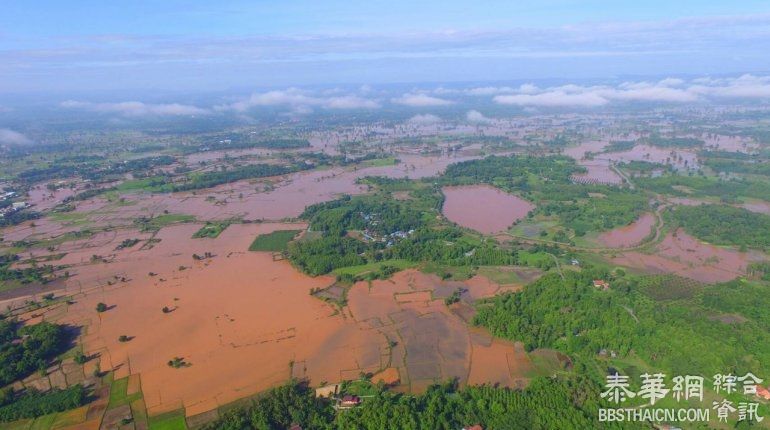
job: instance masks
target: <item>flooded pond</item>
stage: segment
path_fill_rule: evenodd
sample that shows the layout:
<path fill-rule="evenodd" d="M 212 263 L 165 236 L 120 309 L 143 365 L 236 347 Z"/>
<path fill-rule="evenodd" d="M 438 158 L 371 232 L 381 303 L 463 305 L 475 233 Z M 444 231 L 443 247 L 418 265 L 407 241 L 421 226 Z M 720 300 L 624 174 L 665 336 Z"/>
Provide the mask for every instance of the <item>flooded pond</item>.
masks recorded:
<path fill-rule="evenodd" d="M 597 238 L 602 245 L 612 248 L 622 248 L 634 246 L 642 242 L 652 231 L 655 221 L 654 215 L 650 213 L 645 213 L 638 219 L 632 223 L 603 233 Z"/>
<path fill-rule="evenodd" d="M 451 221 L 484 234 L 490 234 L 506 230 L 517 221 L 525 217 L 535 206 L 529 202 L 516 196 L 504 192 L 494 187 L 486 185 L 446 187 L 442 190 L 445 196 L 445 200 L 442 210 L 443 214 Z"/>

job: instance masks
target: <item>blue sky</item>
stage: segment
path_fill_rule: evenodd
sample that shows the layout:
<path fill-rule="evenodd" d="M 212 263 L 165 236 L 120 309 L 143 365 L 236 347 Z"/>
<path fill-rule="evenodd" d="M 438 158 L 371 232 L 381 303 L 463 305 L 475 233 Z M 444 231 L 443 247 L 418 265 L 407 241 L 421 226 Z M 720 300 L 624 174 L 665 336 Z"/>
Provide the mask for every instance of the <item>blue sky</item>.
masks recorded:
<path fill-rule="evenodd" d="M 365 84 L 408 82 L 498 81 L 546 78 L 580 79 L 638 75 L 674 76 L 731 74 L 770 71 L 770 1 L 566 1 L 544 0 L 536 2 L 492 1 L 375 1 L 357 2 L 329 1 L 73 1 L 3 0 L 0 16 L 0 93 L 138 90 L 216 91 L 234 88 L 262 88 L 342 83 Z"/>

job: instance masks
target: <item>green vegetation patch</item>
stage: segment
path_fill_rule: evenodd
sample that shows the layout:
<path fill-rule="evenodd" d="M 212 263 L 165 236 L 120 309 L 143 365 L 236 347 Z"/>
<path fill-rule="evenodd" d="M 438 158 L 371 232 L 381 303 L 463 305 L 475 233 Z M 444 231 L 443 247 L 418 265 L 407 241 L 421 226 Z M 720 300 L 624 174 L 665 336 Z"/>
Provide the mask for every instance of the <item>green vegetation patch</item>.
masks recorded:
<path fill-rule="evenodd" d="M 270 233 L 257 236 L 249 247 L 249 251 L 278 252 L 282 252 L 286 250 L 290 241 L 292 241 L 294 237 L 303 230 L 278 230 Z"/>
<path fill-rule="evenodd" d="M 113 381 L 110 390 L 110 396 L 108 406 L 109 409 L 131 403 L 143 397 L 141 391 L 128 396 L 127 391 L 129 380 L 128 376 L 120 379 Z"/>
<path fill-rule="evenodd" d="M 765 249 L 770 247 L 770 216 L 749 211 L 745 209 L 722 205 L 701 205 L 699 206 L 679 206 L 671 211 L 672 218 L 689 233 L 701 240 L 718 245 L 733 245 L 743 247 Z"/>
<path fill-rule="evenodd" d="M 665 300 L 652 300 L 648 293 L 661 297 L 660 289 L 647 287 L 650 281 L 627 276 L 614 277 L 602 270 L 584 269 L 580 272 L 564 271 L 562 276 L 553 272 L 528 285 L 520 293 L 508 293 L 495 297 L 479 308 L 475 323 L 489 328 L 494 335 L 523 342 L 527 349 L 553 348 L 578 361 L 594 362 L 602 351 L 614 351 L 620 359 L 634 355 L 657 371 L 669 374 L 712 375 L 730 368 L 734 374 L 766 374 L 770 357 L 770 331 L 765 318 L 755 321 L 745 310 L 752 308 L 748 298 L 734 299 L 723 305 L 718 300 L 731 294 L 719 292 L 724 285 L 711 286 L 703 291 L 690 291 L 689 287 L 678 288 L 679 294 L 665 296 Z M 714 320 L 715 311 L 719 314 L 738 314 L 745 317 L 738 325 Z M 746 292 L 759 303 L 766 303 L 767 288 Z M 593 279 L 607 280 L 612 287 L 607 291 L 593 287 Z"/>
<path fill-rule="evenodd" d="M 429 262 L 424 264 L 421 268 L 422 272 L 433 274 L 439 277 L 443 280 L 463 281 L 471 278 L 476 272 L 473 267 L 467 265 L 461 266 L 454 266 Z"/>
<path fill-rule="evenodd" d="M 509 266 L 485 266 L 479 268 L 477 272 L 478 274 L 486 277 L 494 282 L 502 285 L 519 283 L 522 279 L 514 268 Z"/>
<path fill-rule="evenodd" d="M 416 263 L 405 260 L 397 259 L 374 262 L 356 266 L 351 266 L 339 268 L 331 272 L 337 275 L 350 275 L 354 277 L 358 277 L 370 273 L 375 273 L 380 271 L 385 267 L 392 267 L 398 270 L 397 271 L 415 267 Z"/>
<path fill-rule="evenodd" d="M 29 428 L 29 430 L 47 430 L 51 429 L 57 417 L 56 413 L 52 414 L 41 416 L 35 420 Z"/>
<path fill-rule="evenodd" d="M 68 225 L 81 225 L 87 223 L 89 219 L 90 214 L 83 212 L 52 212 L 47 216 L 52 220 Z"/>
<path fill-rule="evenodd" d="M 524 390 L 479 386 L 460 388 L 452 383 L 430 386 L 424 394 L 408 395 L 373 390 L 371 397 L 362 398 L 361 405 L 335 414 L 332 401 L 314 398 L 313 390 L 301 384 L 293 383 L 270 390 L 255 400 L 252 405 L 231 410 L 225 413 L 216 421 L 205 426 L 204 430 L 225 429 L 289 428 L 294 423 L 306 428 L 424 430 L 433 429 L 457 429 L 477 424 L 493 429 L 542 428 L 577 429 L 594 428 L 602 401 L 599 395 L 600 386 L 582 378 L 569 376 L 565 378 L 537 378 Z M 623 428 L 644 428 L 642 424 L 624 423 Z"/>
<path fill-rule="evenodd" d="M 230 222 L 206 222 L 206 224 L 193 234 L 192 238 L 215 238 L 219 236 L 230 224 Z"/>
<path fill-rule="evenodd" d="M 26 393 L 12 400 L 13 401 L 0 407 L 0 422 L 7 422 L 21 419 L 38 417 L 76 408 L 82 405 L 86 402 L 88 395 L 87 391 L 83 386 L 78 384 L 66 389 L 53 389 L 44 393 L 32 391 Z M 48 428 L 55 420 L 57 415 L 50 415 L 43 420 L 48 424 Z"/>
<path fill-rule="evenodd" d="M 215 171 L 211 171 L 189 174 L 185 182 L 172 184 L 171 190 L 176 192 L 183 191 L 188 191 L 213 187 L 218 185 L 235 182 L 241 180 L 283 175 L 301 170 L 305 170 L 311 168 L 307 163 L 297 163 L 287 166 L 271 164 L 256 164 L 232 168 L 228 170 Z"/>
<path fill-rule="evenodd" d="M 375 266 L 388 272 L 371 275 L 377 278 L 390 276 L 392 268 L 399 270 L 407 264 L 388 265 L 388 261 L 399 261 L 417 264 L 431 263 L 439 266 L 466 267 L 485 265 L 519 265 L 518 250 L 501 248 L 497 242 L 448 224 L 438 216 L 441 203 L 440 187 L 432 186 L 412 190 L 413 200 L 394 200 L 385 192 L 369 196 L 347 197 L 334 201 L 311 206 L 301 215 L 310 222 L 312 232 L 318 235 L 314 239 L 294 241 L 288 245 L 288 257 L 295 266 L 304 272 L 314 276 L 335 271 L 349 280 L 362 269 Z M 349 267 L 356 267 L 350 271 L 345 271 Z M 392 181 L 383 181 L 388 186 Z"/>
<path fill-rule="evenodd" d="M 400 160 L 394 157 L 387 157 L 383 158 L 379 158 L 366 160 L 360 164 L 364 167 L 379 167 L 390 166 L 398 164 Z"/>
<path fill-rule="evenodd" d="M 114 188 L 119 192 L 134 192 L 138 191 L 153 192 L 168 192 L 173 190 L 172 185 L 167 183 L 166 177 L 153 177 L 149 178 L 135 179 L 123 182 Z"/>
<path fill-rule="evenodd" d="M 51 265 L 42 265 L 34 264 L 30 267 L 25 267 L 16 269 L 11 267 L 13 263 L 19 260 L 19 256 L 15 254 L 8 254 L 4 255 L 0 255 L 0 291 L 8 290 L 19 286 L 23 284 L 27 284 L 35 282 L 40 283 L 45 283 L 51 280 L 55 277 L 55 268 Z"/>
<path fill-rule="evenodd" d="M 148 232 L 157 231 L 166 226 L 178 223 L 186 223 L 195 221 L 195 217 L 191 215 L 181 214 L 163 214 L 155 217 L 142 217 L 134 220 L 134 224 L 138 226 L 142 232 Z"/>
<path fill-rule="evenodd" d="M 70 337 L 62 325 L 46 322 L 25 326 L 11 320 L 0 320 L 0 387 L 25 377 L 36 371 L 47 368 L 50 360 L 67 350 L 69 345 Z"/>
<path fill-rule="evenodd" d="M 185 413 L 184 409 L 182 409 L 150 417 L 148 421 L 150 430 L 187 430 L 187 426 L 185 418 Z"/>
<path fill-rule="evenodd" d="M 756 198 L 770 202 L 770 181 L 764 180 L 741 178 L 724 179 L 715 177 L 697 176 L 691 176 L 676 174 L 669 174 L 653 178 L 648 177 L 636 178 L 635 183 L 642 188 L 658 193 L 684 197 L 715 197 L 726 203 L 737 203 L 739 198 Z"/>
<path fill-rule="evenodd" d="M 697 281 L 688 278 L 667 274 L 665 275 L 650 275 L 639 277 L 639 288 L 645 294 L 656 300 L 662 301 L 669 300 L 680 300 L 693 298 L 697 293 L 703 289 L 703 285 Z"/>
<path fill-rule="evenodd" d="M 519 195 L 528 200 L 539 203 L 533 214 L 558 219 L 562 227 L 572 230 L 576 236 L 582 236 L 591 231 L 603 231 L 631 223 L 649 208 L 647 195 L 638 190 L 613 186 L 580 184 L 572 182 L 572 175 L 586 171 L 571 158 L 563 156 L 534 157 L 526 156 L 512 156 L 508 157 L 492 156 L 484 159 L 460 162 L 449 166 L 440 180 L 447 185 L 457 185 L 488 184 Z M 564 232 L 563 236 L 554 237 L 554 241 L 570 243 L 569 235 Z M 591 196 L 602 194 L 600 198 Z"/>
<path fill-rule="evenodd" d="M 358 379 L 360 380 L 348 381 L 343 382 L 341 389 L 342 393 L 360 396 L 371 396 L 376 394 L 380 391 L 376 385 L 366 379 Z"/>

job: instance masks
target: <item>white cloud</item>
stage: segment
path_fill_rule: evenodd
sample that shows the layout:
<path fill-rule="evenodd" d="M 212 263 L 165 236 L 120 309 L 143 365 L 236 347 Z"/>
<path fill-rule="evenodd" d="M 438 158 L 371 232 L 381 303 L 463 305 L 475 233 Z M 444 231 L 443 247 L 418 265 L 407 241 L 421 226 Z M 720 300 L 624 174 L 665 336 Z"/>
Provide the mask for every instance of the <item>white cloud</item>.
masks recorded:
<path fill-rule="evenodd" d="M 423 94 L 408 93 L 398 98 L 392 99 L 392 102 L 398 104 L 415 107 L 440 106 L 444 106 L 453 104 L 453 102 L 448 100 Z"/>
<path fill-rule="evenodd" d="M 331 109 L 375 109 L 381 106 L 375 101 L 368 99 L 355 96 L 342 96 L 340 97 L 333 97 L 326 100 L 325 99 L 324 106 Z"/>
<path fill-rule="evenodd" d="M 681 79 L 677 78 L 667 78 L 658 82 L 658 85 L 663 86 L 674 87 L 679 86 L 685 83 L 685 81 Z"/>
<path fill-rule="evenodd" d="M 302 91 L 295 88 L 290 88 L 286 90 L 276 90 L 263 93 L 254 93 L 248 99 L 237 102 L 227 106 L 220 106 L 219 109 L 231 109 L 240 112 L 242 112 L 254 107 L 261 106 L 276 106 L 280 105 L 297 106 L 310 106 L 319 104 L 319 99 L 305 95 Z"/>
<path fill-rule="evenodd" d="M 492 122 L 492 120 L 484 115 L 480 112 L 476 110 L 471 110 L 466 113 L 466 118 L 469 122 L 479 124 L 488 124 Z"/>
<path fill-rule="evenodd" d="M 499 95 L 494 97 L 494 101 L 500 104 L 526 106 L 559 107 L 575 106 L 580 107 L 595 107 L 602 106 L 608 103 L 608 100 L 596 94 L 592 93 L 573 94 L 561 91 L 551 91 L 538 94 Z"/>
<path fill-rule="evenodd" d="M 441 95 L 445 95 L 456 94 L 462 92 L 462 90 L 452 88 L 448 88 L 440 86 L 433 90 L 434 95 L 435 94 Z"/>
<path fill-rule="evenodd" d="M 710 77 L 700 77 L 702 78 L 697 78 L 692 80 L 693 85 L 694 84 L 705 85 L 710 85 L 718 83 L 719 81 L 714 79 Z"/>
<path fill-rule="evenodd" d="M 23 134 L 6 128 L 0 128 L 0 143 L 5 144 L 27 144 L 33 142 Z"/>
<path fill-rule="evenodd" d="M 491 95 L 507 93 L 512 93 L 516 92 L 516 89 L 509 87 L 498 87 L 489 86 L 485 87 L 481 87 L 473 88 L 466 90 L 467 95 L 478 96 Z"/>
<path fill-rule="evenodd" d="M 493 99 L 496 103 L 523 106 L 546 107 L 598 107 L 614 102 L 645 102 L 684 103 L 705 102 L 720 98 L 745 99 L 770 99 L 770 76 L 743 75 L 739 77 L 714 79 L 710 78 L 697 78 L 689 81 L 671 77 L 655 82 L 624 82 L 614 86 L 601 85 L 587 86 L 568 84 L 544 89 L 540 89 L 532 85 L 521 86 L 515 94 L 504 95 L 498 94 Z"/>
<path fill-rule="evenodd" d="M 296 112 L 310 112 L 312 107 L 322 107 L 330 109 L 373 109 L 381 107 L 377 101 L 353 95 L 348 95 L 325 97 L 320 97 L 296 88 L 291 88 L 284 90 L 276 90 L 253 94 L 247 99 L 227 105 L 214 107 L 218 110 L 233 110 L 240 112 L 259 106 L 289 106 Z M 323 92 L 325 94 L 339 94 L 339 90 Z"/>
<path fill-rule="evenodd" d="M 538 92 L 539 88 L 533 84 L 522 84 L 519 88 L 519 92 L 525 94 L 534 94 Z"/>
<path fill-rule="evenodd" d="M 426 125 L 438 123 L 442 121 L 441 117 L 431 114 L 419 114 L 412 117 L 408 120 L 409 123 L 419 125 Z"/>
<path fill-rule="evenodd" d="M 745 98 L 749 99 L 764 98 L 770 99 L 770 76 L 766 76 L 760 77 L 747 74 L 739 77 L 723 80 L 702 79 L 692 81 L 697 84 L 688 88 L 689 92 L 699 95 L 721 98 Z"/>
<path fill-rule="evenodd" d="M 698 96 L 688 91 L 669 87 L 646 84 L 647 85 L 637 85 L 621 90 L 610 89 L 604 90 L 596 90 L 595 93 L 610 100 L 637 101 L 680 102 L 693 102 L 698 100 Z"/>
<path fill-rule="evenodd" d="M 122 115 L 131 116 L 160 115 L 158 116 L 179 116 L 204 115 L 209 113 L 208 109 L 204 109 L 194 106 L 175 103 L 167 104 L 149 104 L 136 101 L 132 101 L 112 103 L 96 103 L 71 100 L 60 103 L 60 106 L 66 108 L 81 109 L 99 112 L 110 113 L 117 113 Z"/>

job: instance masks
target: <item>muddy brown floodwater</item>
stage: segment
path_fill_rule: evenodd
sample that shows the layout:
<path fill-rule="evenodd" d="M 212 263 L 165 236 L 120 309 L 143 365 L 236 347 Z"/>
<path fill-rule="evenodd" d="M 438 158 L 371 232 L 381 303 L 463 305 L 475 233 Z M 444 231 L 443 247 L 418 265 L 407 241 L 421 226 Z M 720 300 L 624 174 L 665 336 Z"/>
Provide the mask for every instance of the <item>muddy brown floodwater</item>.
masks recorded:
<path fill-rule="evenodd" d="M 377 374 L 382 378 L 401 381 L 397 389 L 420 392 L 433 383 L 456 377 L 463 383 L 470 382 L 521 386 L 527 382 L 532 365 L 521 345 L 496 341 L 484 332 L 471 332 L 467 323 L 473 312 L 470 302 L 516 287 L 499 285 L 480 275 L 466 282 L 444 281 L 412 269 L 395 274 L 391 280 L 355 283 L 348 294 L 349 306 L 341 310 L 308 294 L 310 289 L 327 287 L 335 281 L 332 277 L 308 277 L 269 253 L 246 251 L 253 238 L 276 230 L 306 229 L 304 223 L 261 223 L 229 225 L 216 239 L 191 237 L 203 224 L 193 223 L 167 226 L 155 234 L 129 229 L 117 229 L 60 245 L 71 276 L 56 293 L 71 295 L 71 304 L 50 315 L 31 317 L 83 326 L 81 341 L 85 353 L 99 358 L 87 362 L 85 371 L 90 374 L 98 363 L 102 370 L 115 370 L 115 378 L 138 374 L 150 415 L 183 408 L 189 417 L 280 384 L 292 377 L 309 379 L 312 384 L 358 378 L 361 372 Z M 464 288 L 462 311 L 451 310 L 443 301 L 458 288 Z M 166 364 L 177 356 L 190 365 L 176 370 Z M 117 246 L 128 237 L 140 242 L 124 249 Z M 107 303 L 108 311 L 98 314 L 95 309 L 98 302 Z M 191 255 L 208 253 L 213 257 L 197 260 Z M 31 255 L 43 255 L 44 249 L 32 249 Z M 118 340 L 122 334 L 131 338 L 127 343 Z M 491 362 L 506 366 L 490 369 Z"/>
<path fill-rule="evenodd" d="M 613 258 L 614 263 L 654 273 L 671 273 L 708 283 L 725 282 L 745 274 L 747 266 L 750 262 L 759 260 L 763 257 L 758 253 L 751 252 L 745 253 L 704 243 L 686 233 L 681 228 L 668 234 L 656 248 L 654 253 L 648 254 L 637 252 L 626 252 Z"/>
<path fill-rule="evenodd" d="M 445 196 L 445 200 L 442 210 L 443 214 L 451 221 L 484 234 L 491 234 L 507 230 L 510 226 L 527 215 L 535 206 L 526 200 L 493 187 L 485 185 L 446 187 L 442 190 Z"/>
<path fill-rule="evenodd" d="M 655 218 L 653 214 L 649 213 L 645 213 L 639 219 L 628 225 L 605 232 L 599 235 L 598 239 L 600 243 L 607 247 L 614 248 L 624 248 L 633 246 L 639 244 L 650 234 L 655 223 Z"/>
<path fill-rule="evenodd" d="M 586 169 L 585 173 L 574 175 L 572 179 L 576 182 L 591 184 L 606 184 L 617 185 L 622 183 L 622 178 L 614 171 L 610 167 L 610 161 L 606 159 L 590 159 L 586 157 L 589 153 L 600 153 L 610 142 L 606 140 L 599 140 L 597 141 L 588 141 L 576 146 L 566 148 L 563 154 L 575 159 L 577 163 Z"/>

